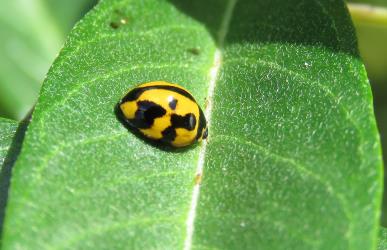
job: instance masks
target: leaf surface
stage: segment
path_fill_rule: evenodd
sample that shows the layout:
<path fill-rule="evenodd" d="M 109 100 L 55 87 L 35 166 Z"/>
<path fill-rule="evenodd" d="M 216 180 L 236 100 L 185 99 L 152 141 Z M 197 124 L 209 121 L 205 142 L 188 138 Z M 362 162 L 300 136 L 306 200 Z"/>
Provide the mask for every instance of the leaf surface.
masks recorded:
<path fill-rule="evenodd" d="M 16 121 L 0 117 L 0 225 L 3 225 L 5 209 L 8 195 L 8 191 L 10 178 L 11 174 L 11 169 L 20 151 L 20 147 L 22 140 L 22 136 L 18 136 L 17 134 L 21 134 L 24 135 L 24 132 L 18 133 L 18 129 L 19 123 Z M 0 228 L 0 236 L 2 230 Z"/>
<path fill-rule="evenodd" d="M 10 148 L 12 141 L 13 138 L 19 124 L 15 121 L 3 118 L 0 117 L 0 166 L 3 166 L 3 164 L 7 155 L 8 149 Z"/>
<path fill-rule="evenodd" d="M 49 73 L 34 113 L 22 151 L 14 170 L 3 240 L 4 249 L 221 249 L 372 249 L 376 247 L 381 190 L 381 169 L 380 148 L 373 114 L 371 93 L 363 65 L 358 57 L 352 24 L 342 1 L 299 1 L 293 0 L 259 1 L 155 1 L 106 0 L 102 2 L 76 26 Z M 155 147 L 127 131 L 114 116 L 114 106 L 125 92 L 136 84 L 154 80 L 162 80 L 178 83 L 190 90 L 205 111 L 210 123 L 208 142 L 183 150 L 167 150 Z"/>
<path fill-rule="evenodd" d="M 381 250 L 386 250 L 387 248 L 387 228 L 383 227 L 380 227 L 379 239 L 378 244 L 378 248 L 376 249 Z"/>
<path fill-rule="evenodd" d="M 252 2 L 237 2 L 233 11 L 235 18 L 230 24 L 225 42 L 222 69 L 215 93 L 210 142 L 208 146 L 200 203 L 197 210 L 194 240 L 198 249 L 204 247 L 220 249 L 245 249 L 260 246 L 265 249 L 375 249 L 382 182 L 380 148 L 373 115 L 371 94 L 364 68 L 357 54 L 354 32 L 342 1 L 274 1 L 257 3 Z"/>

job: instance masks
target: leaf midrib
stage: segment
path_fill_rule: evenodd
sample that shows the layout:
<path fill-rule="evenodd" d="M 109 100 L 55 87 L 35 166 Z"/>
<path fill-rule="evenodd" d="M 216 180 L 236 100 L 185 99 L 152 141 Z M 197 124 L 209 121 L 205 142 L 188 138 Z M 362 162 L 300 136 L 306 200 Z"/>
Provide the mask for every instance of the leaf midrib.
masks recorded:
<path fill-rule="evenodd" d="M 207 100 L 206 107 L 204 112 L 207 120 L 207 127 L 210 132 L 212 113 L 213 102 L 214 92 L 216 87 L 216 83 L 218 79 L 218 75 L 222 64 L 222 52 L 224 41 L 228 31 L 234 8 L 238 0 L 229 0 L 226 5 L 225 11 L 222 17 L 221 24 L 218 33 L 217 42 L 218 46 L 214 53 L 213 64 L 209 71 L 209 77 L 208 90 L 206 100 Z M 184 250 L 190 250 L 192 247 L 192 240 L 194 232 L 194 226 L 196 214 L 196 210 L 199 199 L 200 193 L 200 181 L 195 184 L 193 188 L 191 202 L 189 211 L 186 222 L 186 235 L 184 243 Z M 209 137 L 201 143 L 201 148 L 199 152 L 196 174 L 197 177 L 202 178 L 203 174 L 207 145 L 207 141 L 211 138 L 210 134 Z"/>

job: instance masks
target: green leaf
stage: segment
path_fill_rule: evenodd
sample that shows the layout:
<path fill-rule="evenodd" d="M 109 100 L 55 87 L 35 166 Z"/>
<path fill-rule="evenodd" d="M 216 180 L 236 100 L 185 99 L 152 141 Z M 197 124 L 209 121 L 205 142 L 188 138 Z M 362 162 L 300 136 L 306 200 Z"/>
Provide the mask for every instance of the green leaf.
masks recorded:
<path fill-rule="evenodd" d="M 0 47 L 0 113 L 15 119 L 21 120 L 32 107 L 36 100 L 40 89 L 41 84 L 48 70 L 64 41 L 65 36 L 77 19 L 79 14 L 84 11 L 86 4 L 94 0 L 81 0 L 65 1 L 61 1 L 47 0 L 31 0 L 27 1 L 19 0 L 12 1 L 0 0 Z"/>
<path fill-rule="evenodd" d="M 380 227 L 379 240 L 378 244 L 378 248 L 376 249 L 381 250 L 386 250 L 387 248 L 387 228 L 383 227 Z"/>
<path fill-rule="evenodd" d="M 3 249 L 191 249 L 376 249 L 382 183 L 380 144 L 373 115 L 371 94 L 364 67 L 358 56 L 352 24 L 342 1 L 301 1 L 291 0 L 259 1 L 158 1 L 105 0 L 101 2 L 75 28 L 49 73 L 34 113 L 22 151 L 14 170 L 3 238 Z M 114 116 L 114 106 L 125 92 L 136 84 L 154 80 L 162 80 L 179 83 L 190 90 L 205 111 L 210 125 L 208 142 L 183 150 L 166 150 L 151 145 L 127 131 Z"/>
<path fill-rule="evenodd" d="M 22 122 L 19 126 L 18 122 L 0 117 L 0 224 L 2 225 L 4 220 L 4 216 L 7 199 L 12 167 L 14 164 L 18 155 L 20 152 L 21 144 L 23 140 L 25 131 L 27 126 L 27 122 Z M 0 230 L 0 236 L 1 234 L 1 228 Z"/>
<path fill-rule="evenodd" d="M 351 3 L 357 3 L 366 5 L 381 6 L 387 6 L 387 4 L 385 0 L 349 0 L 346 2 Z"/>
<path fill-rule="evenodd" d="M 3 118 L 0 117 L 0 166 L 3 166 L 3 164 L 7 155 L 8 150 L 11 145 L 13 138 L 19 124 L 15 121 Z"/>

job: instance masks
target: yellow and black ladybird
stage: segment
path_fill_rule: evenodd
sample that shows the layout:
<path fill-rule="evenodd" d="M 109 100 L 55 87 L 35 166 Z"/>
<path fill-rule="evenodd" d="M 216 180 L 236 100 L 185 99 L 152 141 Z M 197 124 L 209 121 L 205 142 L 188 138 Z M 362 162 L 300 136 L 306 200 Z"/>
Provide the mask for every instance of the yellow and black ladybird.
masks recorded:
<path fill-rule="evenodd" d="M 148 138 L 169 144 L 174 147 L 182 147 L 207 138 L 208 132 L 206 124 L 206 120 L 203 112 L 191 94 L 185 89 L 179 85 L 161 81 L 155 81 L 142 84 L 130 90 L 119 102 L 118 106 L 126 124 L 135 129 Z"/>

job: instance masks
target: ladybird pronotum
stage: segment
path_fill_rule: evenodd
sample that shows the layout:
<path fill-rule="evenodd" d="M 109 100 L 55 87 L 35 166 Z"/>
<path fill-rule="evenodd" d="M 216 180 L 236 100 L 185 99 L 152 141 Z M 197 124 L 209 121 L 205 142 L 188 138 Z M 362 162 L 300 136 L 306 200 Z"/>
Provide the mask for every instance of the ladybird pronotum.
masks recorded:
<path fill-rule="evenodd" d="M 169 144 L 174 147 L 183 147 L 206 138 L 208 134 L 205 117 L 203 112 L 191 94 L 185 89 L 179 85 L 161 81 L 157 81 L 142 84 L 130 90 L 121 100 L 118 105 L 119 109 L 123 116 L 125 123 L 138 131 L 147 138 Z"/>

